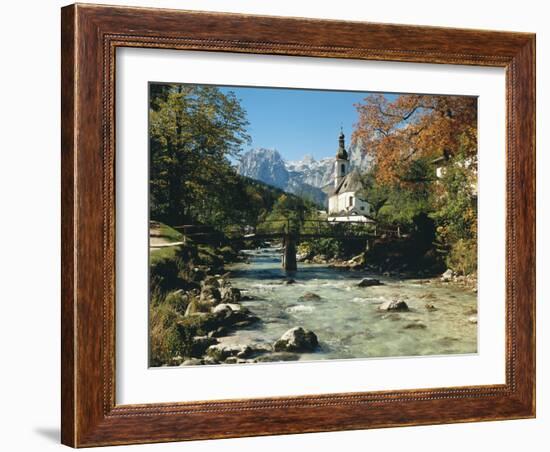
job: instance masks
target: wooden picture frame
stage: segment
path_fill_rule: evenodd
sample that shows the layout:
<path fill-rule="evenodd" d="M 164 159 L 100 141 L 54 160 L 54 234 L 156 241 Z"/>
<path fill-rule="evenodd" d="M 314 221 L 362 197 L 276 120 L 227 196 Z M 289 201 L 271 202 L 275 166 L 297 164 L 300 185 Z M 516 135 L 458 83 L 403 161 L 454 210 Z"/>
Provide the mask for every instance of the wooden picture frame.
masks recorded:
<path fill-rule="evenodd" d="M 62 8 L 62 413 L 62 443 L 75 447 L 188 440 L 462 422 L 527 418 L 535 417 L 535 34 L 442 28 L 153 9 L 83 5 L 76 4 Z M 333 394 L 309 396 L 116 406 L 115 401 L 115 176 L 115 51 L 119 46 L 245 53 L 502 67 L 506 69 L 506 257 L 506 383 L 501 385 Z"/>

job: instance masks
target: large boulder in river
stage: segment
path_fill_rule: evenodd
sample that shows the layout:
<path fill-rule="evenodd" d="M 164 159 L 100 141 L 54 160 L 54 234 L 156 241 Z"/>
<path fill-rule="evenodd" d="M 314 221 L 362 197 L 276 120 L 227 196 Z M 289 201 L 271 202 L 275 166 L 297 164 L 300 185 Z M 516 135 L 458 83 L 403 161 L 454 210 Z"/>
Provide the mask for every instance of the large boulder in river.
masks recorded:
<path fill-rule="evenodd" d="M 213 308 L 211 312 L 214 314 L 219 325 L 228 327 L 233 326 L 239 327 L 243 326 L 247 326 L 259 320 L 256 316 L 252 315 L 248 309 L 238 304 L 228 303 L 221 303 Z"/>
<path fill-rule="evenodd" d="M 447 269 L 441 276 L 441 278 L 440 278 L 442 282 L 449 282 L 452 280 L 453 276 L 453 272 L 451 269 Z"/>
<path fill-rule="evenodd" d="M 241 305 L 237 304 L 229 303 L 222 303 L 212 308 L 212 313 L 217 314 L 234 313 L 243 314 L 248 314 L 249 310 Z"/>
<path fill-rule="evenodd" d="M 401 312 L 405 312 L 410 311 L 406 302 L 401 300 L 388 300 L 381 304 L 378 309 L 384 311 Z"/>
<path fill-rule="evenodd" d="M 378 279 L 370 278 L 364 278 L 358 283 L 358 287 L 367 287 L 383 285 Z"/>
<path fill-rule="evenodd" d="M 280 339 L 275 342 L 274 346 L 274 350 L 278 352 L 282 351 L 295 352 L 312 352 L 319 346 L 317 336 L 311 331 L 305 330 L 301 327 L 294 327 L 283 334 Z"/>

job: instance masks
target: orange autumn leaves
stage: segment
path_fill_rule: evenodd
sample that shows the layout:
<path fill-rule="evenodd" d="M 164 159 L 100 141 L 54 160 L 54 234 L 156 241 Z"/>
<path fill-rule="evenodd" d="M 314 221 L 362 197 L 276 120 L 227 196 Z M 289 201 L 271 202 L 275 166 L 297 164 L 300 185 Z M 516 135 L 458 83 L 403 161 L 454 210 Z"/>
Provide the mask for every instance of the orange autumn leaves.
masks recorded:
<path fill-rule="evenodd" d="M 381 94 L 374 94 L 365 98 L 364 102 L 356 105 L 359 117 L 353 135 L 353 141 L 361 146 L 362 150 L 372 156 L 377 168 L 376 177 L 380 183 L 399 184 L 414 160 L 421 158 L 436 158 L 442 156 L 451 157 L 460 152 L 473 157 L 477 154 L 477 99 L 473 97 L 425 95 L 400 95 L 391 101 Z"/>

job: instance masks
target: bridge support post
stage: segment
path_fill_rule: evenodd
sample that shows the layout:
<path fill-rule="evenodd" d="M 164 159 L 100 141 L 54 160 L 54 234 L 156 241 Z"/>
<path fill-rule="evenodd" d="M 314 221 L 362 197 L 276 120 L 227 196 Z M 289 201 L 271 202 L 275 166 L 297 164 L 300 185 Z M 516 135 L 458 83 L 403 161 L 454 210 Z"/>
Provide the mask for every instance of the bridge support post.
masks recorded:
<path fill-rule="evenodd" d="M 296 242 L 294 238 L 288 235 L 283 238 L 283 245 L 282 266 L 285 271 L 297 271 L 296 246 Z"/>

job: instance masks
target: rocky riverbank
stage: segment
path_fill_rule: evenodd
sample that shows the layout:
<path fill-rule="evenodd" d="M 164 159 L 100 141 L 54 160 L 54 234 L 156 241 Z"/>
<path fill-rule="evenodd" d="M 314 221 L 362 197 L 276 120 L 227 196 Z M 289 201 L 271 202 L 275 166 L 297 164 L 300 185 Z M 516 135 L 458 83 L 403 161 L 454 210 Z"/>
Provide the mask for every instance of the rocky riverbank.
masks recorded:
<path fill-rule="evenodd" d="M 298 326 L 288 330 L 274 343 L 259 342 L 237 343 L 231 340 L 232 333 L 239 329 L 252 327 L 262 321 L 240 302 L 251 299 L 238 288 L 233 287 L 227 275 L 208 276 L 202 281 L 200 290 L 182 291 L 174 295 L 181 297 L 180 303 L 187 306 L 182 318 L 178 322 L 178 331 L 180 336 L 186 338 L 186 343 L 179 354 L 173 357 L 170 365 L 232 364 L 268 361 L 281 361 L 298 359 L 297 353 L 315 351 L 319 344 L 315 333 Z"/>
<path fill-rule="evenodd" d="M 412 279 L 423 279 L 427 282 L 450 284 L 477 292 L 477 273 L 466 275 L 461 275 L 451 269 L 448 269 L 440 275 L 434 274 L 434 272 L 427 269 L 423 270 L 408 270 L 406 265 L 402 265 L 396 268 L 388 265 L 383 266 L 369 264 L 366 260 L 364 252 L 349 259 L 329 258 L 323 255 L 306 255 L 304 254 L 296 256 L 298 261 L 306 264 L 323 264 L 331 268 L 343 270 L 362 271 L 369 271 L 385 277 L 390 277 Z"/>
<path fill-rule="evenodd" d="M 212 268 L 193 270 L 194 282 L 182 289 L 170 291 L 156 310 L 170 309 L 170 315 L 159 322 L 167 327 L 155 343 L 161 341 L 167 351 L 151 365 L 158 366 L 230 364 L 371 356 L 395 356 L 438 353 L 475 352 L 475 325 L 477 321 L 477 305 L 475 299 L 476 277 L 462 277 L 451 272 L 429 277 L 411 272 L 405 277 L 395 277 L 396 273 L 380 272 L 367 264 L 358 256 L 348 260 L 316 260 L 319 264 L 302 263 L 299 272 L 289 277 L 280 267 L 280 250 L 276 247 L 245 251 L 246 259 L 239 259 L 240 263 L 227 266 L 229 272 L 212 274 Z M 153 325 L 159 324 L 152 315 Z M 462 344 L 464 333 L 467 342 Z"/>

